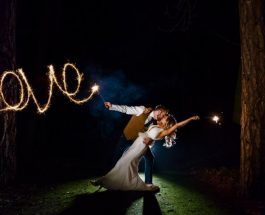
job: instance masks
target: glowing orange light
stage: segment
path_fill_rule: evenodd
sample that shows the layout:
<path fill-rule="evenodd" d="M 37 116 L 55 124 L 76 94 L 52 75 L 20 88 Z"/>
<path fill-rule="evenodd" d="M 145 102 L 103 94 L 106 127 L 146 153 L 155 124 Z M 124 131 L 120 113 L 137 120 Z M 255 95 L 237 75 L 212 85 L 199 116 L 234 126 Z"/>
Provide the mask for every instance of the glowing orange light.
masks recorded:
<path fill-rule="evenodd" d="M 47 103 L 40 105 L 35 95 L 31 86 L 28 81 L 26 76 L 22 69 L 19 69 L 15 71 L 5 71 L 0 78 L 0 99 L 4 103 L 4 108 L 0 109 L 1 112 L 6 111 L 20 111 L 27 107 L 31 97 L 37 108 L 38 113 L 44 113 L 49 108 L 53 91 L 54 83 L 61 92 L 73 102 L 77 104 L 82 104 L 86 102 L 91 99 L 93 95 L 98 89 L 98 85 L 96 90 L 92 87 L 92 90 L 85 98 L 79 99 L 77 98 L 77 94 L 79 93 L 83 75 L 74 65 L 70 63 L 65 63 L 62 72 L 62 80 L 59 82 L 55 74 L 53 66 L 51 65 L 48 66 L 49 71 L 48 72 L 49 86 Z M 4 81 L 8 76 L 12 76 L 18 80 L 19 86 L 19 92 L 18 101 L 16 104 L 12 104 L 8 103 L 5 96 L 3 92 L 4 90 Z M 74 91 L 70 93 L 66 80 L 66 72 L 68 68 L 72 68 L 76 73 L 77 85 Z"/>

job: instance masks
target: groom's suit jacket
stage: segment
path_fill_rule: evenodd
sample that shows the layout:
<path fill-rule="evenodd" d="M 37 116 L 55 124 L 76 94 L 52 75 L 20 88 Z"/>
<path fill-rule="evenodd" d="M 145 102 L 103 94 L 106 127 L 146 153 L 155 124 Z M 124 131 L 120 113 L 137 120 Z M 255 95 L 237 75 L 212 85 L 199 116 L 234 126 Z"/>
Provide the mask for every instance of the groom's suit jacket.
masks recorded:
<path fill-rule="evenodd" d="M 125 127 L 123 131 L 123 133 L 126 139 L 134 141 L 138 136 L 138 133 L 140 132 L 144 132 L 148 129 L 145 127 L 145 123 L 146 124 L 152 120 L 154 115 L 153 111 L 150 113 L 144 113 L 145 107 L 143 106 L 132 106 L 120 105 L 116 105 L 112 104 L 112 107 L 108 108 L 111 110 L 117 111 L 131 115 L 133 116 L 131 118 Z"/>

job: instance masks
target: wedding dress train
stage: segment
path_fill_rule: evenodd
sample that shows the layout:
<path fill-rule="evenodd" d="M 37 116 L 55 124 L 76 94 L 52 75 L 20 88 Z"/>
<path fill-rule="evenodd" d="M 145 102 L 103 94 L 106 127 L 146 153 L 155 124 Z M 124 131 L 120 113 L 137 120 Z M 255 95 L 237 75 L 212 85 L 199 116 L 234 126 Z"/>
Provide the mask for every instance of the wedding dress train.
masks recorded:
<path fill-rule="evenodd" d="M 155 140 L 158 133 L 160 133 L 163 129 L 157 126 L 158 125 L 154 125 L 149 127 L 147 131 L 143 133 L 139 133 L 138 137 L 130 147 L 123 153 L 122 157 L 118 160 L 116 164 L 107 174 L 100 178 L 95 181 L 94 184 L 99 185 L 108 189 L 115 190 L 136 190 L 141 191 L 158 189 L 158 186 L 150 186 L 146 185 L 139 175 L 138 170 L 139 163 L 141 159 L 144 155 L 146 151 L 149 146 L 143 143 L 144 137 L 148 137 Z"/>

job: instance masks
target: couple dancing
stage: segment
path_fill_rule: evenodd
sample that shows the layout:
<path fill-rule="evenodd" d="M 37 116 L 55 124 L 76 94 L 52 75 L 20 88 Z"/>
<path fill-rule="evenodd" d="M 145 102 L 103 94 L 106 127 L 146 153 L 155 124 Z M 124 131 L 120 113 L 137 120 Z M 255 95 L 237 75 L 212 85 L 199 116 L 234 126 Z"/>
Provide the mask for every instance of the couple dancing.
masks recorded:
<path fill-rule="evenodd" d="M 95 186 L 100 186 L 112 190 L 126 190 L 149 191 L 158 191 L 160 187 L 153 185 L 152 180 L 153 156 L 149 147 L 157 140 L 164 138 L 166 146 L 170 147 L 176 135 L 175 134 L 176 129 L 180 128 L 194 120 L 198 120 L 199 116 L 193 116 L 185 120 L 178 123 L 172 115 L 168 114 L 168 110 L 162 105 L 158 105 L 154 110 L 141 106 L 130 107 L 125 105 L 115 105 L 105 101 L 105 107 L 111 110 L 117 111 L 128 114 L 133 115 L 124 129 L 123 134 L 119 140 L 118 149 L 116 152 L 116 159 L 121 156 L 112 169 L 105 175 L 95 180 L 89 181 Z M 139 177 L 138 168 L 140 161 L 144 156 L 145 160 L 145 182 Z M 128 148 L 122 155 L 121 154 L 127 146 Z"/>

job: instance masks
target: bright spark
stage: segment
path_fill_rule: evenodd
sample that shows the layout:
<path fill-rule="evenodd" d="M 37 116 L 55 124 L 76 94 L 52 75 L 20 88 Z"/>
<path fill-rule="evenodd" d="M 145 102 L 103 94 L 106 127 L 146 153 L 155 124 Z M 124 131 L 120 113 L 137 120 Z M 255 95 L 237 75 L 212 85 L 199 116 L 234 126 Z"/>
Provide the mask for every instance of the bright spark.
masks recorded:
<path fill-rule="evenodd" d="M 216 116 L 213 116 L 212 120 L 216 122 L 217 124 L 220 118 L 219 117 L 215 115 Z"/>
<path fill-rule="evenodd" d="M 92 88 L 91 86 L 92 92 L 97 92 L 99 90 L 99 86 L 97 85 L 94 85 Z"/>
<path fill-rule="evenodd" d="M 86 102 L 91 99 L 93 95 L 98 89 L 97 85 L 93 86 L 91 92 L 84 98 L 78 100 L 77 95 L 79 93 L 83 75 L 74 65 L 70 63 L 65 63 L 62 72 L 62 80 L 59 82 L 55 74 L 53 66 L 51 65 L 48 66 L 49 71 L 48 72 L 49 85 L 48 96 L 47 102 L 45 104 L 41 105 L 38 101 L 31 86 L 28 81 L 26 76 L 22 69 L 19 69 L 15 71 L 5 71 L 0 78 L 0 100 L 2 100 L 4 107 L 0 111 L 0 112 L 7 111 L 20 111 L 27 107 L 29 103 L 31 97 L 37 108 L 38 113 L 43 113 L 48 110 L 51 103 L 51 99 L 54 85 L 56 85 L 61 92 L 73 102 L 80 105 Z M 8 103 L 4 94 L 4 87 L 5 89 L 4 83 L 7 76 L 13 76 L 18 81 L 19 85 L 19 92 L 18 101 L 16 104 L 12 104 Z M 75 89 L 72 93 L 68 88 L 66 77 L 66 72 L 68 68 L 72 68 L 76 74 L 77 84 Z M 94 88 L 97 86 L 97 90 Z"/>

